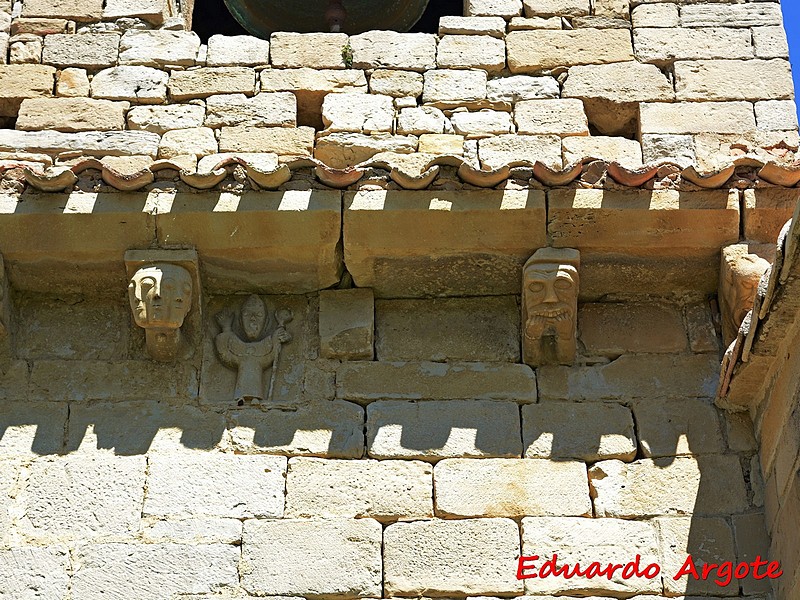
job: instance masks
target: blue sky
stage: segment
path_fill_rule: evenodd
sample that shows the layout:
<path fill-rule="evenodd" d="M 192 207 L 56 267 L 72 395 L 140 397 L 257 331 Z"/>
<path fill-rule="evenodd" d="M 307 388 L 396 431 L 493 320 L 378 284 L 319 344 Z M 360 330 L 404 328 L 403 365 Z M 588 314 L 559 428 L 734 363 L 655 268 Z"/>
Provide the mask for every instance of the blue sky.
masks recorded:
<path fill-rule="evenodd" d="M 795 85 L 796 95 L 800 90 L 800 0 L 782 0 L 782 6 L 784 17 L 785 26 L 787 31 L 790 49 L 791 59 Z"/>

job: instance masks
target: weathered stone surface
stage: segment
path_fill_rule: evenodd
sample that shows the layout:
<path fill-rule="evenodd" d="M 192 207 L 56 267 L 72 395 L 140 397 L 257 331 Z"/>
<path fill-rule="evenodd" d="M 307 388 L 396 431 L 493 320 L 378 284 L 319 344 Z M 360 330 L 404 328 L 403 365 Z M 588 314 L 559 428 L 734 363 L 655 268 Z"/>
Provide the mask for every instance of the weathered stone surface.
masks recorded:
<path fill-rule="evenodd" d="M 435 154 L 433 155 L 451 154 L 459 156 L 463 154 L 464 150 L 464 136 L 449 134 L 422 134 L 419 138 L 418 152 L 422 153 Z"/>
<path fill-rule="evenodd" d="M 522 0 L 465 0 L 464 5 L 464 14 L 467 16 L 488 16 L 513 17 L 521 14 L 523 9 Z"/>
<path fill-rule="evenodd" d="M 732 520 L 737 551 L 737 561 L 752 562 L 759 556 L 764 557 L 769 556 L 769 537 L 766 531 L 764 514 L 756 513 L 752 514 L 734 516 Z M 740 583 L 745 594 L 770 593 L 770 587 L 764 579 L 758 580 L 754 578 L 752 573 Z"/>
<path fill-rule="evenodd" d="M 176 595 L 210 593 L 224 586 L 235 586 L 239 584 L 238 566 L 241 552 L 238 547 L 225 544 L 206 544 L 196 545 L 174 544 L 136 544 L 111 543 L 82 546 L 76 553 L 71 588 L 72 594 L 85 600 L 98 600 L 112 593 L 120 598 L 134 597 L 138 600 L 157 600 Z"/>
<path fill-rule="evenodd" d="M 634 57 L 630 34 L 625 30 L 587 28 L 583 29 L 556 31 L 548 30 L 514 31 L 507 35 L 508 66 L 512 73 L 532 73 L 563 66 L 631 61 Z"/>
<path fill-rule="evenodd" d="M 757 126 L 760 129 L 773 130 L 777 131 L 784 130 L 796 130 L 798 127 L 798 121 L 796 105 L 792 100 L 769 100 L 755 103 L 755 111 Z"/>
<path fill-rule="evenodd" d="M 269 64 L 270 42 L 253 36 L 243 36 L 213 35 L 208 38 L 208 48 L 206 62 L 207 67 L 228 66 L 265 66 Z"/>
<path fill-rule="evenodd" d="M 643 158 L 645 163 L 655 162 L 662 160 L 670 159 L 683 168 L 696 164 L 697 161 L 693 136 L 689 135 L 661 134 L 653 134 L 641 133 Z"/>
<path fill-rule="evenodd" d="M 0 116 L 16 116 L 22 100 L 26 98 L 47 97 L 52 96 L 55 73 L 54 67 L 39 65 L 0 65 Z M 19 151 L 23 148 L 15 148 Z"/>
<path fill-rule="evenodd" d="M 588 122 L 582 101 L 575 99 L 560 99 L 556 100 L 535 100 L 518 102 L 515 107 L 514 119 L 520 134 L 543 135 L 553 134 L 566 136 L 571 135 L 589 135 Z"/>
<path fill-rule="evenodd" d="M 590 11 L 588 3 L 584 0 L 523 0 L 524 9 L 526 17 L 549 17 L 553 16 L 564 17 L 578 17 L 588 15 Z"/>
<path fill-rule="evenodd" d="M 369 80 L 369 84 L 370 92 L 374 94 L 381 94 L 399 98 L 404 97 L 419 97 L 423 91 L 423 76 L 416 72 L 396 70 L 380 69 L 373 72 Z"/>
<path fill-rule="evenodd" d="M 743 218 L 745 239 L 755 242 L 774 244 L 777 240 L 782 227 L 792 216 L 794 209 L 800 199 L 800 195 L 794 190 L 788 189 L 767 188 L 744 191 L 744 209 Z"/>
<path fill-rule="evenodd" d="M 564 165 L 561 153 L 561 138 L 556 135 L 520 135 L 508 134 L 484 139 L 479 142 L 478 153 L 481 165 L 485 168 L 492 168 L 496 169 L 520 161 L 526 161 L 530 163 L 541 162 L 551 168 L 559 169 Z"/>
<path fill-rule="evenodd" d="M 350 37 L 350 43 L 353 53 L 353 67 L 357 69 L 384 68 L 403 69 L 415 71 L 424 71 L 428 69 L 434 69 L 436 65 L 436 36 L 431 34 L 413 33 L 399 33 L 391 31 L 371 31 Z"/>
<path fill-rule="evenodd" d="M 738 455 L 704 455 L 706 456 L 644 459 L 629 464 L 614 460 L 598 462 L 588 470 L 596 516 L 603 517 L 634 518 L 655 515 L 725 515 L 745 511 L 748 505 L 742 472 Z"/>
<path fill-rule="evenodd" d="M 674 99 L 674 93 L 672 85 L 657 67 L 636 62 L 619 62 L 614 64 L 577 66 L 571 68 L 563 92 L 563 96 L 586 99 L 601 99 L 616 103 L 642 102 Z"/>
<path fill-rule="evenodd" d="M 710 59 L 745 59 L 753 57 L 750 31 L 746 29 L 720 28 L 675 28 L 634 28 L 634 46 L 637 59 L 644 62 L 662 64 L 677 60 Z"/>
<path fill-rule="evenodd" d="M 465 459 L 453 458 L 438 462 L 434 470 L 434 482 L 436 493 L 436 515 L 442 517 L 505 517 L 516 518 L 526 516 L 591 516 L 592 508 L 586 476 L 586 467 L 582 462 L 517 459 Z"/>
<path fill-rule="evenodd" d="M 430 106 L 423 106 L 421 107 L 403 108 L 399 113 L 397 117 L 396 129 L 398 134 L 405 135 L 418 135 L 427 133 L 442 134 L 446 127 L 448 121 L 443 112 L 437 108 Z"/>
<path fill-rule="evenodd" d="M 621 163 L 629 168 L 641 166 L 643 162 L 642 147 L 638 141 L 620 137 L 598 136 L 571 136 L 563 139 L 562 146 L 563 157 L 565 165 L 570 165 L 589 157 L 604 160 L 608 162 L 615 161 Z"/>
<path fill-rule="evenodd" d="M 283 515 L 286 466 L 286 458 L 275 456 L 247 456 L 228 454 L 193 453 L 177 455 L 158 454 L 149 457 L 147 491 L 142 514 L 164 516 L 178 516 L 182 515 L 228 517 L 233 518 L 278 518 Z"/>
<path fill-rule="evenodd" d="M 548 458 L 554 460 L 573 459 L 591 462 L 608 459 L 633 460 L 636 455 L 636 440 L 631 412 L 627 408 L 614 404 L 595 404 L 568 402 L 550 402 L 522 406 L 522 426 L 524 458 Z"/>
<path fill-rule="evenodd" d="M 686 307 L 685 311 L 687 332 L 689 336 L 689 340 L 691 351 L 696 353 L 719 352 L 719 343 L 713 320 L 710 303 L 706 302 L 701 303 L 691 304 Z"/>
<path fill-rule="evenodd" d="M 136 103 L 147 104 L 159 104 L 166 101 L 168 75 L 164 72 L 150 67 L 136 66 L 121 66 L 103 70 L 93 77 L 91 84 L 92 97 L 116 100 L 129 100 Z"/>
<path fill-rule="evenodd" d="M 16 125 L 17 129 L 26 131 L 51 130 L 66 132 L 121 130 L 125 128 L 125 113 L 129 107 L 129 102 L 116 102 L 83 98 L 35 98 L 22 100 Z"/>
<path fill-rule="evenodd" d="M 20 34 L 11 38 L 8 43 L 10 43 L 8 57 L 8 62 L 12 64 L 37 64 L 41 62 L 43 43 L 42 38 L 38 36 L 30 34 Z"/>
<path fill-rule="evenodd" d="M 520 358 L 520 340 L 519 309 L 515 298 L 510 296 L 479 298 L 460 298 L 421 300 L 379 300 L 376 304 L 376 348 L 378 361 L 400 361 L 405 360 L 518 362 Z"/>
<path fill-rule="evenodd" d="M 395 524 L 387 527 L 384 537 L 384 587 L 387 595 L 430 595 L 511 594 L 522 592 L 522 582 L 515 578 L 515 567 L 519 553 L 519 528 L 513 520 L 498 519 L 437 520 Z"/>
<path fill-rule="evenodd" d="M 478 35 L 483 34 L 490 35 L 497 38 L 504 38 L 506 29 L 506 22 L 503 18 L 498 16 L 478 17 L 447 15 L 440 18 L 438 31 L 440 36 L 447 34 L 470 35 Z"/>
<path fill-rule="evenodd" d="M 314 156 L 329 166 L 335 168 L 345 168 L 359 164 L 371 158 L 380 152 L 411 153 L 417 149 L 417 138 L 413 136 L 394 136 L 386 134 L 367 135 L 358 133 L 333 133 L 319 138 L 314 149 Z"/>
<path fill-rule="evenodd" d="M 354 362 L 341 365 L 337 370 L 337 397 L 364 402 L 381 399 L 428 400 L 452 399 L 511 400 L 522 402 L 536 402 L 536 383 L 533 371 L 525 365 L 478 363 L 385 362 Z"/>
<path fill-rule="evenodd" d="M 676 91 L 678 100 L 700 101 L 731 100 L 768 100 L 791 99 L 793 95 L 793 87 L 789 62 L 783 59 L 761 60 L 756 59 L 745 61 L 733 61 L 716 60 L 676 62 L 675 67 Z"/>
<path fill-rule="evenodd" d="M 163 133 L 159 147 L 159 158 L 172 158 L 183 155 L 192 154 L 198 157 L 217 153 L 218 149 L 217 142 L 212 129 L 204 127 L 172 130 Z"/>
<path fill-rule="evenodd" d="M 382 526 L 374 519 L 351 519 L 305 520 L 283 519 L 279 520 L 247 520 L 244 525 L 241 566 L 243 587 L 251 594 L 264 595 L 283 595 L 326 596 L 353 598 L 381 596 L 382 561 L 381 556 Z"/>
<path fill-rule="evenodd" d="M 694 135 L 695 149 L 697 157 L 696 164 L 699 171 L 720 170 L 729 166 L 731 162 L 744 155 L 755 157 L 764 162 L 776 161 L 784 163 L 795 159 L 796 153 L 792 148 L 800 148 L 800 137 L 796 131 L 778 131 L 752 130 L 741 133 L 731 134 L 709 133 L 702 133 Z"/>
<path fill-rule="evenodd" d="M 635 403 L 633 407 L 641 449 L 645 457 L 652 458 L 682 455 L 717 454 L 725 452 L 725 445 L 719 423 L 717 411 L 709 402 L 698 399 L 692 400 L 678 400 L 667 403 L 654 402 L 643 400 Z"/>
<path fill-rule="evenodd" d="M 172 6 L 168 0 L 105 0 L 103 7 L 103 18 L 109 20 L 129 17 L 136 17 L 157 25 L 161 25 L 172 13 Z"/>
<path fill-rule="evenodd" d="M 581 563 L 582 567 L 598 561 L 601 565 L 618 563 L 624 565 L 640 554 L 642 568 L 651 563 L 659 564 L 661 555 L 656 527 L 652 523 L 609 519 L 531 517 L 522 519 L 522 554 L 527 556 L 538 555 L 541 559 L 532 563 L 536 569 L 554 554 L 558 555 L 558 565 Z M 609 593 L 615 596 L 627 596 L 640 593 L 657 594 L 661 592 L 662 586 L 660 578 L 649 579 L 642 577 L 623 578 L 619 569 L 609 580 L 604 577 L 592 578 L 577 577 L 567 580 L 557 577 L 531 578 L 525 580 L 525 592 L 534 595 L 571 593 L 580 595 Z M 590 542 L 602 540 L 602 545 Z"/>
<path fill-rule="evenodd" d="M 697 3 L 681 7 L 681 22 L 684 27 L 702 27 L 725 26 L 748 27 L 771 25 L 781 25 L 782 21 L 780 6 L 770 3 L 753 3 L 728 5 L 727 3 Z"/>
<path fill-rule="evenodd" d="M 295 68 L 308 67 L 316 69 L 342 69 L 346 67 L 343 57 L 343 48 L 348 45 L 348 36 L 343 33 L 311 33 L 277 32 L 271 36 L 271 62 L 273 67 L 282 68 Z"/>
<path fill-rule="evenodd" d="M 44 17 L 70 19 L 82 22 L 87 21 L 100 20 L 102 13 L 103 4 L 102 0 L 29 0 L 22 6 L 22 17 Z"/>
<path fill-rule="evenodd" d="M 188 129 L 202 126 L 205 115 L 205 110 L 203 106 L 188 104 L 175 104 L 177 105 L 135 107 L 130 110 L 127 117 L 128 127 L 133 130 L 144 130 L 159 134 L 175 129 Z"/>
<path fill-rule="evenodd" d="M 326 131 L 333 132 L 380 133 L 391 133 L 393 128 L 395 112 L 392 97 L 372 94 L 351 93 L 329 94 L 322 103 L 322 118 Z"/>
<path fill-rule="evenodd" d="M 789 55 L 789 50 L 786 32 L 783 26 L 774 26 L 770 27 L 756 27 L 752 29 L 754 51 L 757 58 L 787 58 Z"/>
<path fill-rule="evenodd" d="M 144 456 L 120 457 L 104 453 L 91 456 L 79 455 L 39 459 L 33 463 L 23 496 L 24 516 L 20 526 L 28 537 L 40 542 L 80 540 L 133 534 L 138 528 L 144 491 L 146 462 Z"/>
<path fill-rule="evenodd" d="M 439 41 L 437 51 L 437 64 L 440 68 L 449 69 L 472 68 L 482 69 L 491 72 L 497 72 L 504 69 L 506 60 L 506 49 L 503 41 L 489 35 L 443 35 Z"/>
<path fill-rule="evenodd" d="M 67 405 L 47 403 L 13 403 L 9 402 L 0 407 L 0 456 L 14 456 L 35 457 L 40 455 L 55 454 L 63 451 L 63 440 L 67 417 Z M 3 467 L 6 471 L 6 477 L 0 479 L 0 539 L 3 538 L 4 505 L 3 498 L 10 488 L 12 479 L 16 477 L 14 465 L 10 463 Z"/>
<path fill-rule="evenodd" d="M 57 76 L 56 89 L 56 95 L 60 97 L 85 97 L 90 95 L 90 83 L 85 69 L 75 68 L 67 68 L 60 71 Z"/>
<path fill-rule="evenodd" d="M 669 355 L 624 355 L 608 364 L 589 367 L 573 367 L 551 366 L 543 367 L 538 370 L 538 380 L 539 392 L 543 400 L 560 399 L 599 401 L 607 400 L 622 401 L 639 398 L 648 399 L 713 398 L 717 385 L 719 365 L 716 355 L 673 356 Z"/>
<path fill-rule="evenodd" d="M 296 126 L 297 110 L 297 102 L 295 96 L 288 92 L 258 94 L 250 99 L 244 94 L 228 94 L 209 96 L 206 101 L 206 112 L 205 126 L 212 127 L 243 125 L 252 126 L 275 126 L 292 127 Z"/>
<path fill-rule="evenodd" d="M 657 27 L 666 28 L 674 28 L 680 26 L 680 18 L 677 4 L 669 3 L 649 3 L 645 4 L 641 4 L 633 8 L 632 15 L 632 23 L 634 28 L 653 28 Z"/>
<path fill-rule="evenodd" d="M 182 66 L 195 66 L 197 56 L 200 49 L 200 39 L 197 34 L 191 31 L 181 31 L 159 30 L 143 31 L 129 30 L 122 37 L 119 43 L 119 65 L 139 65 L 155 67 Z"/>
<path fill-rule="evenodd" d="M 218 94 L 244 94 L 250 96 L 254 94 L 255 86 L 255 71 L 245 67 L 208 67 L 185 71 L 173 71 L 170 77 L 168 86 L 170 97 L 174 100 L 185 100 L 193 98 L 205 98 Z"/>
<path fill-rule="evenodd" d="M 50 64 L 60 67 L 81 67 L 89 69 L 98 69 L 115 65 L 117 61 L 117 55 L 120 42 L 120 36 L 116 34 L 57 34 L 46 36 L 42 59 L 45 64 Z"/>
<path fill-rule="evenodd" d="M 485 110 L 473 112 L 458 112 L 453 114 L 451 118 L 451 122 L 456 133 L 474 138 L 477 137 L 486 137 L 492 135 L 506 134 L 513 131 L 514 129 L 510 113 L 501 111 Z"/>
<path fill-rule="evenodd" d="M 433 468 L 427 463 L 416 461 L 335 461 L 313 458 L 295 458 L 290 461 L 286 485 L 286 518 L 321 518 L 339 517 L 358 518 L 369 517 L 383 522 L 429 518 L 433 516 L 433 506 L 432 502 Z"/>
<path fill-rule="evenodd" d="M 480 401 L 420 401 L 376 401 L 367 407 L 367 444 L 369 457 L 378 458 L 409 458 L 430 461 L 451 457 L 483 457 L 518 458 L 521 454 L 519 431 L 519 410 L 517 404 L 510 402 Z"/>
<path fill-rule="evenodd" d="M 650 103 L 641 105 L 640 126 L 642 133 L 655 133 L 684 134 L 705 132 L 728 133 L 736 133 L 755 129 L 755 120 L 751 104 L 747 102 L 680 102 L 676 103 Z"/>
<path fill-rule="evenodd" d="M 68 546 L 57 546 L 33 547 L 22 547 L 0 550 L 0 589 L 7 598 L 31 599 L 36 598 L 64 598 L 69 594 L 70 574 L 70 555 Z"/>
<path fill-rule="evenodd" d="M 485 99 L 487 94 L 487 75 L 485 71 L 479 70 L 441 70 L 425 71 L 424 80 L 423 103 L 457 103 L 462 104 L 467 102 Z"/>
<path fill-rule="evenodd" d="M 597 303 L 583 304 L 578 315 L 579 336 L 589 355 L 600 355 L 614 357 L 627 353 L 680 353 L 688 350 L 687 336 L 679 310 L 672 306 L 647 303 Z"/>
<path fill-rule="evenodd" d="M 546 76 L 536 77 L 521 75 L 506 77 L 500 77 L 487 82 L 487 96 L 490 101 L 497 102 L 516 102 L 526 100 L 559 98 L 560 94 L 559 84 L 555 78 Z"/>
<path fill-rule="evenodd" d="M 242 532 L 242 523 L 239 519 L 206 517 L 163 520 L 151 518 L 144 519 L 142 531 L 142 538 L 147 543 L 176 543 L 197 545 L 198 544 L 241 544 Z"/>
<path fill-rule="evenodd" d="M 268 127 L 232 126 L 234 127 L 223 127 L 219 139 L 219 152 L 272 152 L 282 156 L 311 156 L 314 148 L 314 129 L 307 127 L 288 128 L 282 127 Z"/>
<path fill-rule="evenodd" d="M 372 289 L 353 289 L 351 290 L 325 290 L 320 292 L 319 324 L 320 346 L 320 353 L 323 358 L 346 360 L 372 360 L 374 355 L 375 306 Z"/>

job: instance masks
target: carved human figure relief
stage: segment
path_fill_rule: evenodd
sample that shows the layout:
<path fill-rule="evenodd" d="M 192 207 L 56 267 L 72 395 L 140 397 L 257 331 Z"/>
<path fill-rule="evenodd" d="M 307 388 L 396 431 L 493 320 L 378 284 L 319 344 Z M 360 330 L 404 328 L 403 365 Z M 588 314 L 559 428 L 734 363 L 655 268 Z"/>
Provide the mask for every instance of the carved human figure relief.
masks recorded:
<path fill-rule="evenodd" d="M 719 301 L 724 343 L 727 347 L 736 339 L 738 331 L 747 314 L 753 307 L 760 279 L 770 266 L 770 260 L 774 260 L 774 246 L 769 244 L 751 244 L 741 243 L 722 248 L 722 256 L 720 274 Z"/>
<path fill-rule="evenodd" d="M 268 309 L 260 297 L 252 294 L 245 300 L 237 313 L 230 309 L 220 312 L 216 317 L 222 331 L 215 337 L 215 345 L 220 361 L 227 367 L 237 371 L 234 400 L 257 402 L 262 401 L 265 397 L 264 370 L 273 367 L 269 388 L 266 392 L 266 398 L 271 399 L 275 382 L 275 375 L 282 344 L 291 341 L 292 337 L 284 326 L 293 319 L 289 310 L 277 311 L 275 315 L 277 326 L 271 334 L 266 333 L 270 321 Z"/>
<path fill-rule="evenodd" d="M 192 277 L 188 270 L 178 265 L 167 263 L 156 263 L 137 269 L 131 278 L 128 288 L 130 305 L 137 325 L 145 329 L 146 347 L 151 357 L 160 361 L 171 361 L 176 359 L 183 340 L 181 332 L 181 328 L 187 315 L 192 308 L 193 286 Z"/>
<path fill-rule="evenodd" d="M 573 364 L 576 355 L 577 307 L 580 255 L 579 251 L 572 249 L 544 248 L 536 251 L 523 267 L 522 290 L 523 361 L 532 366 L 552 364 Z"/>

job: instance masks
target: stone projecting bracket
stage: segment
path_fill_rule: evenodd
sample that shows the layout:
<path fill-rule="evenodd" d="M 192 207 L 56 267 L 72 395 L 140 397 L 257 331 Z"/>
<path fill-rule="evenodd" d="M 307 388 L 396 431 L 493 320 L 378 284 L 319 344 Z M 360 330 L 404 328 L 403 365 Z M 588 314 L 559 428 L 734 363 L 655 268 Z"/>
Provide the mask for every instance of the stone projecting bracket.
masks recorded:
<path fill-rule="evenodd" d="M 201 289 L 197 253 L 193 250 L 130 250 L 125 253 L 125 264 L 129 282 L 128 293 L 135 323 L 145 330 L 147 353 L 156 361 L 171 362 L 189 354 L 195 345 L 197 333 L 201 330 Z"/>

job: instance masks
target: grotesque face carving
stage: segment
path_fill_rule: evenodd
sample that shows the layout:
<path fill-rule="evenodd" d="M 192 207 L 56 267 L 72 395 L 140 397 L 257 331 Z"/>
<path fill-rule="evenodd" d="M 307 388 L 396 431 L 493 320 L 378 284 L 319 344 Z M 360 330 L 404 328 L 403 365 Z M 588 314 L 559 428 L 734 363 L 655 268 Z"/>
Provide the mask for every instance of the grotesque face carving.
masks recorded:
<path fill-rule="evenodd" d="M 770 266 L 770 262 L 761 256 L 774 251 L 772 245 L 755 245 L 751 248 L 748 244 L 736 244 L 723 249 L 721 271 L 721 288 L 719 292 L 719 299 L 724 341 L 727 346 L 736 338 L 738 331 L 748 312 L 752 310 L 760 279 Z"/>
<path fill-rule="evenodd" d="M 254 341 L 260 338 L 265 328 L 267 319 L 267 310 L 262 300 L 257 295 L 251 295 L 243 304 L 240 315 L 241 317 L 242 330 L 249 341 Z"/>
<path fill-rule="evenodd" d="M 546 329 L 548 325 L 554 325 L 560 322 L 568 321 L 574 318 L 574 301 L 577 296 L 577 283 L 578 277 L 577 270 L 567 265 L 548 264 L 531 265 L 526 272 L 526 295 L 525 299 L 530 326 L 537 330 Z"/>
<path fill-rule="evenodd" d="M 191 307 L 192 297 L 192 279 L 190 273 L 181 266 L 165 263 L 160 263 L 139 269 L 133 276 L 129 285 L 129 297 L 136 324 L 146 329 L 177 329 L 182 326 L 185 318 Z"/>

